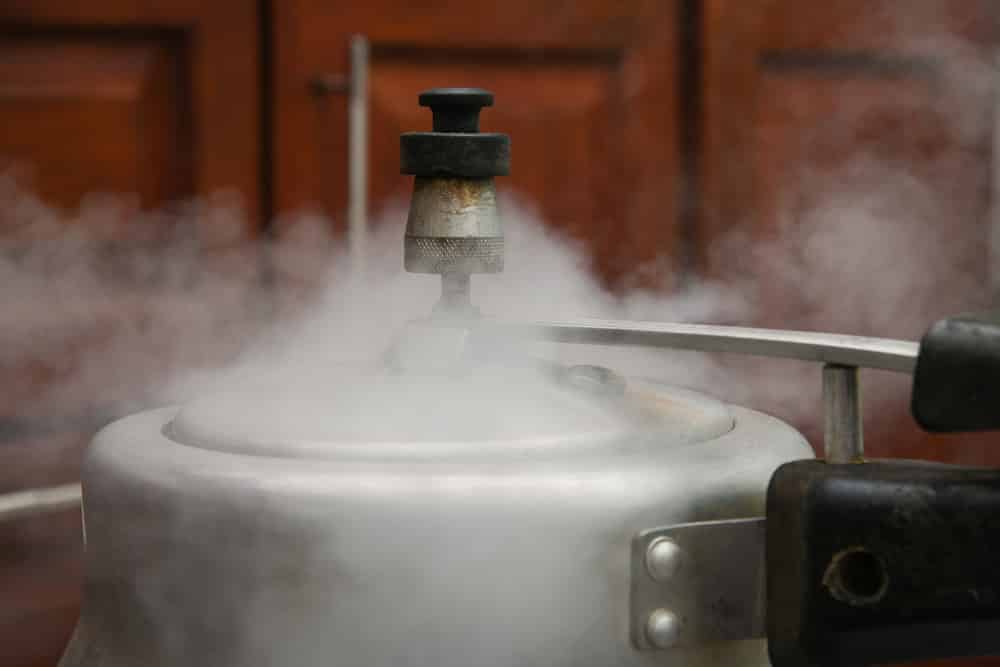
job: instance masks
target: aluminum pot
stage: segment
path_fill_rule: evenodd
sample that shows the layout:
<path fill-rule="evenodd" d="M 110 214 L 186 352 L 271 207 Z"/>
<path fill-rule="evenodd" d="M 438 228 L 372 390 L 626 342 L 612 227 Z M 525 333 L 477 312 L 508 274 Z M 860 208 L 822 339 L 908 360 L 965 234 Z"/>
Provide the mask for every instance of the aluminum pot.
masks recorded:
<path fill-rule="evenodd" d="M 810 447 L 796 430 L 769 416 L 656 382 L 618 377 L 604 369 L 481 365 L 460 374 L 376 371 L 331 373 L 330 386 L 250 388 L 177 407 L 147 411 L 118 421 L 97 434 L 86 458 L 83 480 L 86 551 L 84 602 L 78 627 L 61 667 L 432 666 L 436 667 L 585 666 L 730 663 L 767 664 L 764 641 L 734 642 L 662 653 L 636 651 L 629 639 L 629 545 L 636 532 L 659 525 L 760 515 L 770 474 L 782 462 L 813 456 Z"/>

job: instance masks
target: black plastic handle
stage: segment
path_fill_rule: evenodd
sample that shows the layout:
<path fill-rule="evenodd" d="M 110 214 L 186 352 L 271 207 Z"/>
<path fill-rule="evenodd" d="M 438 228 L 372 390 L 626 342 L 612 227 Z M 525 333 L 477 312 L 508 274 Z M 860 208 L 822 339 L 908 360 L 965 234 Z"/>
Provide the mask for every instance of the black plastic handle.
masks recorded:
<path fill-rule="evenodd" d="M 914 375 L 911 409 L 915 419 L 924 429 L 934 432 L 962 432 L 1000 429 L 1000 310 L 959 316 L 942 320 L 933 325 L 922 339 Z"/>
<path fill-rule="evenodd" d="M 879 461 L 839 465 L 810 460 L 783 464 L 771 478 L 767 500 L 767 634 L 773 667 L 853 667 L 938 658 L 1000 654 L 1000 470 L 973 468 L 909 461 Z M 1000 311 L 952 317 L 934 324 L 920 342 L 912 392 L 912 413 L 920 425 L 929 431 L 954 432 L 1000 429 Z"/>
<path fill-rule="evenodd" d="M 774 667 L 855 667 L 941 658 L 1000 654 L 1000 483 L 1000 471 L 912 461 L 878 461 L 860 464 L 829 464 L 815 459 L 783 464 L 772 477 L 767 497 L 767 632 L 771 662 Z"/>

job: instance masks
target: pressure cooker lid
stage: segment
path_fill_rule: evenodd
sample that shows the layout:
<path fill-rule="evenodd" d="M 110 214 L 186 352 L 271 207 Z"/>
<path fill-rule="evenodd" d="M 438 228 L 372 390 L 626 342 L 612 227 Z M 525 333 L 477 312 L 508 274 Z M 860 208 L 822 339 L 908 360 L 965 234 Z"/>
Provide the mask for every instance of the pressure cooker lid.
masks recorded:
<path fill-rule="evenodd" d="M 658 446 L 693 442 L 717 437 L 731 430 L 734 421 L 726 405 L 700 394 L 639 381 L 624 382 L 616 376 L 572 369 L 555 374 L 534 369 L 493 367 L 455 376 L 339 370 L 322 382 L 306 382 L 293 386 L 252 387 L 199 399 L 180 409 L 165 433 L 180 444 L 245 455 L 320 459 L 405 457 L 410 458 L 545 454 L 569 448 L 606 447 L 610 444 L 641 442 L 644 437 L 655 438 Z"/>

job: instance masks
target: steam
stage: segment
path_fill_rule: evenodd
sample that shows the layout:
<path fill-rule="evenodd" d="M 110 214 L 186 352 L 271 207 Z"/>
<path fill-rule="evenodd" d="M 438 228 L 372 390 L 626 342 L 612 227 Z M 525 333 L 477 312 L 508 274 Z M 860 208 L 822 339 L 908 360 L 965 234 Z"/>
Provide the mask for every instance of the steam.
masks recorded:
<path fill-rule="evenodd" d="M 238 386 L 252 378 L 308 378 L 335 364 L 376 360 L 408 321 L 426 316 L 437 297 L 437 277 L 404 273 L 401 266 L 402 205 L 389 206 L 374 222 L 366 275 L 352 275 L 343 245 L 330 235 L 328 219 L 304 216 L 283 227 L 294 230 L 275 243 L 236 242 L 243 218 L 237 202 L 225 197 L 186 205 L 173 212 L 144 213 L 122 197 L 91 198 L 73 215 L 46 206 L 8 174 L 0 178 L 0 205 L 5 229 L 15 230 L 0 266 L 7 322 L 0 343 L 0 368 L 9 373 L 24 369 L 52 382 L 11 387 L 3 396 L 3 412 L 16 415 L 54 415 L 65 405 L 118 413 Z M 609 292 L 589 273 L 587 248 L 546 226 L 528 204 L 509 197 L 503 204 L 508 245 L 506 273 L 474 279 L 474 299 L 485 313 L 511 319 L 569 319 L 583 317 L 735 323 L 916 338 L 932 319 L 983 304 L 986 294 L 978 232 L 983 226 L 944 224 L 954 206 L 901 166 L 870 159 L 854 161 L 846 172 L 813 175 L 808 190 L 821 193 L 817 203 L 795 217 L 786 209 L 783 233 L 772 240 L 749 242 L 740 230 L 721 242 L 744 268 L 738 281 L 697 283 L 679 293 Z M 552 348 L 548 353 L 566 360 L 606 363 L 626 372 L 655 376 L 776 413 L 806 426 L 819 410 L 816 369 L 799 364 L 677 353 L 585 348 Z M 262 266 L 269 269 L 271 285 L 260 280 Z M 905 382 L 895 382 L 895 393 L 906 395 Z"/>
<path fill-rule="evenodd" d="M 44 204 L 10 171 L 0 173 L 0 226 L 5 231 L 0 263 L 0 295 L 6 324 L 0 332 L 0 368 L 8 377 L 33 379 L 11 384 L 0 395 L 0 418 L 32 421 L 106 417 L 234 386 L 253 378 L 308 378 L 331 364 L 377 359 L 405 322 L 425 316 L 437 297 L 437 278 L 403 273 L 400 258 L 405 206 L 396 201 L 373 219 L 366 275 L 352 275 L 341 239 L 332 236 L 330 220 L 314 215 L 295 215 L 276 226 L 285 231 L 273 242 L 243 240 L 244 216 L 237 198 L 223 194 L 153 212 L 143 211 L 129 197 L 93 195 L 70 213 Z M 995 68 L 981 48 L 957 36 L 915 29 L 901 16 L 891 34 L 901 54 L 930 54 L 945 65 L 932 79 L 930 93 L 884 101 L 845 99 L 835 122 L 807 134 L 798 148 L 797 170 L 783 175 L 774 231 L 762 232 L 749 220 L 734 220 L 731 233 L 711 243 L 716 263 L 730 269 L 717 282 L 685 278 L 682 292 L 610 291 L 591 275 L 589 248 L 549 227 L 532 204 L 508 192 L 503 204 L 508 245 L 506 273 L 474 279 L 474 300 L 486 314 L 515 319 L 617 318 L 745 324 L 916 339 L 934 319 L 989 303 L 989 224 L 981 218 L 991 185 L 984 153 L 994 122 L 984 101 L 993 95 Z M 817 369 L 801 364 L 696 354 L 565 347 L 546 350 L 558 359 L 608 364 L 627 373 L 655 376 L 774 413 L 813 432 L 819 405 Z M 870 149 L 833 166 L 819 159 L 871 121 L 885 140 L 860 142 Z M 873 374 L 867 395 L 870 408 L 907 395 L 907 379 Z M 905 111 L 899 126 L 879 121 L 886 108 Z"/>

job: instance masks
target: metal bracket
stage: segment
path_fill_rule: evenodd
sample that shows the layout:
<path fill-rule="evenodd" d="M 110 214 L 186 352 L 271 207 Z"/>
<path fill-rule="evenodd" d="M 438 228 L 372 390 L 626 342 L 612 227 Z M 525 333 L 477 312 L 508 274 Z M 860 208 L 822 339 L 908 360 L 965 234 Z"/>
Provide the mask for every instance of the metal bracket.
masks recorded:
<path fill-rule="evenodd" d="M 633 645 L 642 651 L 696 646 L 724 641 L 760 638 L 765 635 L 765 518 L 759 517 L 683 524 L 644 531 L 633 539 L 631 559 L 630 632 Z"/>

